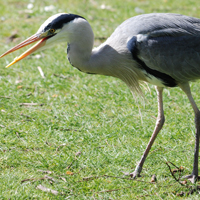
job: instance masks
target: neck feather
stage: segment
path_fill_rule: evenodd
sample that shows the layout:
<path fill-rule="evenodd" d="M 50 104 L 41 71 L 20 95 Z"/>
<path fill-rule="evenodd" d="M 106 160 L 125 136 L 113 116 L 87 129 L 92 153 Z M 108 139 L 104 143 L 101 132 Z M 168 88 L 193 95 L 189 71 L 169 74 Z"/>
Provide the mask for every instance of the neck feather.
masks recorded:
<path fill-rule="evenodd" d="M 94 74 L 106 75 L 115 77 L 119 78 L 123 81 L 128 85 L 132 92 L 141 93 L 141 90 L 139 86 L 139 80 L 145 81 L 143 73 L 139 70 L 137 62 L 133 60 L 131 53 L 127 51 L 127 49 L 122 50 L 118 51 L 109 44 L 106 42 L 101 45 L 97 48 L 92 49 L 94 40 L 94 35 L 91 27 L 87 21 L 83 19 L 79 19 L 79 26 L 76 26 L 76 29 L 71 31 L 71 34 L 68 41 L 68 58 L 71 64 L 78 69 L 83 72 Z"/>

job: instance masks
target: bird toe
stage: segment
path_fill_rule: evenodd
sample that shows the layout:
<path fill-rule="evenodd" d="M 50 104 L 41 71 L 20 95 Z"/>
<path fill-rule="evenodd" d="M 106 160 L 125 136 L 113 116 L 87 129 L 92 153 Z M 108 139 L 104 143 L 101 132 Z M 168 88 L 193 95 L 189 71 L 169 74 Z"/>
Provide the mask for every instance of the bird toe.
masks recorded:
<path fill-rule="evenodd" d="M 136 179 L 137 177 L 141 177 L 140 173 L 137 172 L 139 171 L 135 171 L 129 174 L 130 175 L 132 179 Z"/>
<path fill-rule="evenodd" d="M 135 177 L 140 177 L 140 174 L 136 171 L 135 171 L 131 173 L 122 171 L 122 172 L 125 176 L 129 176 L 133 179 L 137 178 Z"/>
<path fill-rule="evenodd" d="M 199 176 L 192 174 L 190 175 L 189 175 L 182 177 L 182 179 L 186 179 L 190 181 L 191 183 L 195 183 L 196 181 L 200 180 L 200 176 Z"/>

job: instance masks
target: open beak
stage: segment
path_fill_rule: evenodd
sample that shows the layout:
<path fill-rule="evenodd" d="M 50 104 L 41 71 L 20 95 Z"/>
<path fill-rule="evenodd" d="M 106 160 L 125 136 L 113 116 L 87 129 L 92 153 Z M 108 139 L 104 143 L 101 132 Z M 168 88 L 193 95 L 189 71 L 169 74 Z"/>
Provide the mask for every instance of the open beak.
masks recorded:
<path fill-rule="evenodd" d="M 45 45 L 46 41 L 47 38 L 48 40 L 48 37 L 41 36 L 37 34 L 35 34 L 33 35 L 19 44 L 9 50 L 0 56 L 0 58 L 1 58 L 6 55 L 19 49 L 28 45 L 37 41 L 40 41 L 38 42 L 33 46 L 26 51 L 18 57 L 15 58 L 11 63 L 6 66 L 6 68 L 7 68 L 24 58 L 34 52 L 40 48 Z"/>

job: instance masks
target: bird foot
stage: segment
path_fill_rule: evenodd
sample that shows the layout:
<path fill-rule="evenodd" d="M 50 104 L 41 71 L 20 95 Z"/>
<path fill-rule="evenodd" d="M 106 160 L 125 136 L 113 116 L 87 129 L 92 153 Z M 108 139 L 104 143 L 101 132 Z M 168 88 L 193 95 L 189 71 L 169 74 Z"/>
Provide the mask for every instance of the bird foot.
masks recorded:
<path fill-rule="evenodd" d="M 140 174 L 139 174 L 135 171 L 131 173 L 122 171 L 122 172 L 125 176 L 129 176 L 133 179 L 135 179 L 137 177 L 141 177 Z"/>
<path fill-rule="evenodd" d="M 140 174 L 140 173 L 142 170 L 143 169 L 139 166 L 137 166 L 134 172 L 131 173 L 123 172 L 125 176 L 131 176 L 132 179 L 135 179 L 137 177 L 141 177 Z"/>
<path fill-rule="evenodd" d="M 132 179 L 136 179 L 137 177 L 141 177 L 140 173 L 137 173 L 139 172 L 135 170 L 135 171 L 129 174 L 130 175 Z"/>
<path fill-rule="evenodd" d="M 200 176 L 197 176 L 193 174 L 190 174 L 192 175 L 188 175 L 181 178 L 184 179 L 186 179 L 190 181 L 191 183 L 195 183 L 196 181 L 200 180 Z"/>

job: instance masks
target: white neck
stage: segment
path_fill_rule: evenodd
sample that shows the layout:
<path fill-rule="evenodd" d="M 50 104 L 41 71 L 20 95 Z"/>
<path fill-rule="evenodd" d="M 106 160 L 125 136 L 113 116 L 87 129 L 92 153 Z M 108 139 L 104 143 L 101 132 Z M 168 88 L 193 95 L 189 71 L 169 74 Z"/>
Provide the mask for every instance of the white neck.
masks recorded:
<path fill-rule="evenodd" d="M 140 92 L 138 80 L 146 80 L 141 73 L 141 70 L 138 70 L 136 61 L 133 60 L 131 53 L 127 51 L 127 48 L 121 49 L 116 50 L 113 46 L 114 46 L 115 41 L 111 42 L 106 42 L 101 45 L 97 48 L 91 49 L 93 48 L 94 36 L 92 29 L 89 23 L 85 20 L 80 18 L 75 20 L 68 29 L 67 33 L 68 47 L 68 58 L 71 64 L 78 69 L 83 72 L 94 74 L 98 74 L 111 76 L 120 78 L 122 80 L 129 86 L 132 91 Z"/>
<path fill-rule="evenodd" d="M 71 36 L 69 33 L 68 38 L 68 58 L 71 64 L 78 69 L 83 72 L 95 74 L 109 75 L 113 75 L 108 71 L 111 66 L 112 60 L 111 61 L 112 56 L 108 56 L 112 53 L 114 53 L 114 50 L 110 47 L 103 44 L 99 47 L 92 50 L 94 41 L 94 35 L 91 27 L 89 23 L 85 20 L 80 18 L 73 22 L 71 29 Z"/>

